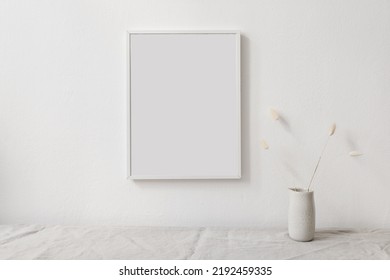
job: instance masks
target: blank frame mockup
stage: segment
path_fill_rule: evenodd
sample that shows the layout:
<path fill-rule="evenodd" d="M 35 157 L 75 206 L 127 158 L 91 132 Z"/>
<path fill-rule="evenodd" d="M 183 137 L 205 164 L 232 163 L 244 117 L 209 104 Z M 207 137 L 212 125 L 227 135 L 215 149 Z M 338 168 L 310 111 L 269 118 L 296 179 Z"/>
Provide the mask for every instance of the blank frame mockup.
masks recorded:
<path fill-rule="evenodd" d="M 241 172 L 240 61 L 240 34 L 236 32 L 208 32 L 128 32 L 128 51 L 129 57 L 128 66 L 129 91 L 128 98 L 128 174 L 130 179 L 214 179 L 241 178 Z"/>

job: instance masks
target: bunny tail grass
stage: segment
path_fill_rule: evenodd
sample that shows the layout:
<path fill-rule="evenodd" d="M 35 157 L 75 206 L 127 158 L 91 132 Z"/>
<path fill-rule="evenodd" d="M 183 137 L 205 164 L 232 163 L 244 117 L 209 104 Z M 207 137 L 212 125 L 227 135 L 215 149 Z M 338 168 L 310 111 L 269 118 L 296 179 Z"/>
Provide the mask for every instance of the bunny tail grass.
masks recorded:
<path fill-rule="evenodd" d="M 325 150 L 328 144 L 330 137 L 334 135 L 336 129 L 336 125 L 334 122 L 329 129 L 328 137 L 323 149 L 317 162 L 316 166 L 312 175 L 308 186 L 307 191 L 310 191 L 310 188 L 317 170 L 320 163 Z"/>

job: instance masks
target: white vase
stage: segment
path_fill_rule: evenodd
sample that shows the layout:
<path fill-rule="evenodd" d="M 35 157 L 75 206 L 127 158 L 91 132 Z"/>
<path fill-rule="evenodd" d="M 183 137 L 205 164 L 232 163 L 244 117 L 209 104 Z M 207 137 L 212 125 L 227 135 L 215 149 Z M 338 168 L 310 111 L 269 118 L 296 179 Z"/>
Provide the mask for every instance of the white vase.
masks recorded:
<path fill-rule="evenodd" d="M 289 199 L 288 222 L 288 230 L 290 238 L 297 241 L 309 241 L 313 240 L 315 231 L 315 209 L 314 196 L 313 191 L 308 191 L 304 189 L 289 188 Z"/>

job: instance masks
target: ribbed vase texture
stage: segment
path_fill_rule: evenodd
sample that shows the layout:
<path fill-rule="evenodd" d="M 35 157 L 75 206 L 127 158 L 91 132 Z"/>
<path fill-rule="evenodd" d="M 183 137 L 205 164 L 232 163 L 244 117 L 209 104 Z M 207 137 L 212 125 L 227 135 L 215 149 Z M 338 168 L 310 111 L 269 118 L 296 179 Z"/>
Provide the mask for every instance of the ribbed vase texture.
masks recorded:
<path fill-rule="evenodd" d="M 315 209 L 314 196 L 313 191 L 309 191 L 302 189 L 289 189 L 289 199 L 288 222 L 288 230 L 290 238 L 297 241 L 309 241 L 313 240 L 315 231 Z"/>

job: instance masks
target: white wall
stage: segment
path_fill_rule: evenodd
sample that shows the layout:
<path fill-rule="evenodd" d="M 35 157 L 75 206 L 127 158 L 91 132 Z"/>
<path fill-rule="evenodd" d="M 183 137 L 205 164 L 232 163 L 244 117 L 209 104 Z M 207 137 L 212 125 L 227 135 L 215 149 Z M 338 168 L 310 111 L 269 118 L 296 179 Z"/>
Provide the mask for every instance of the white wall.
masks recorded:
<path fill-rule="evenodd" d="M 206 0 L 126 1 L 8 1 L 0 0 L 0 223 L 142 225 L 286 227 L 287 186 L 307 184 L 326 136 L 328 127 L 334 120 L 338 124 L 336 135 L 331 140 L 314 184 L 317 208 L 317 226 L 322 227 L 390 227 L 390 1 L 311 1 Z M 243 176 L 242 180 L 162 181 L 131 182 L 126 179 L 126 30 L 145 30 L 149 29 L 196 29 L 237 29 L 242 31 L 242 126 Z M 269 107 L 275 107 L 282 113 L 285 122 L 274 122 L 268 116 Z M 350 158 L 347 153 L 353 149 L 363 151 L 364 157 Z M 269 142 L 270 151 L 261 150 L 259 142 L 263 137 Z"/>

